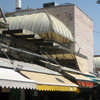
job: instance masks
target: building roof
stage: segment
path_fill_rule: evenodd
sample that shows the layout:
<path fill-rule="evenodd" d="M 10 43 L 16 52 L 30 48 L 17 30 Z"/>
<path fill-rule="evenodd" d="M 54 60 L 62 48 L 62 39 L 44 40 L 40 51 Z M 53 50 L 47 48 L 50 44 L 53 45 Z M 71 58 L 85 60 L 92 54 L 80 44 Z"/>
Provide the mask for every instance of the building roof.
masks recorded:
<path fill-rule="evenodd" d="M 34 9 L 30 8 L 26 9 L 23 9 L 16 11 L 8 13 L 6 13 L 6 16 L 10 16 L 23 15 L 22 13 L 25 12 L 24 14 L 31 14 L 29 13 L 34 11 L 35 13 L 36 11 L 39 12 L 39 11 L 51 8 L 55 8 L 67 6 L 75 6 L 76 7 L 83 13 L 92 21 L 94 20 L 91 18 L 83 11 L 76 5 L 72 3 L 66 3 L 64 4 L 58 5 L 50 7 L 42 8 L 38 8 Z"/>
<path fill-rule="evenodd" d="M 13 17 L 9 17 L 8 16 L 7 21 L 9 25 L 9 29 L 11 30 L 16 29 L 26 29 L 32 31 L 33 33 L 37 33 L 41 34 L 44 33 L 53 32 L 69 40 L 73 41 L 73 38 L 71 33 L 69 29 L 65 26 L 63 22 L 62 22 L 58 19 L 52 15 L 47 13 L 41 12 L 42 13 L 37 13 L 29 15 L 19 16 Z"/>

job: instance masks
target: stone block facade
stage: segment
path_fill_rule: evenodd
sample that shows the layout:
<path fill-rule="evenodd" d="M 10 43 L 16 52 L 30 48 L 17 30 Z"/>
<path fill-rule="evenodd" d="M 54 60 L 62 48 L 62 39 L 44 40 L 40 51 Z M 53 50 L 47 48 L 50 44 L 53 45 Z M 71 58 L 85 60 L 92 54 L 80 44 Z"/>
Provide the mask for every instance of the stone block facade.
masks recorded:
<path fill-rule="evenodd" d="M 75 46 L 75 51 L 77 52 L 79 49 L 80 47 L 80 53 L 82 53 L 82 54 L 87 56 L 88 58 L 88 62 L 89 66 L 88 70 L 91 72 L 93 72 L 93 23 L 91 19 L 85 14 L 76 6 L 74 8 L 75 15 L 74 13 L 75 19 L 74 17 L 75 21 L 74 19 L 75 34 L 74 32 L 75 38 L 75 43 L 76 41 Z"/>

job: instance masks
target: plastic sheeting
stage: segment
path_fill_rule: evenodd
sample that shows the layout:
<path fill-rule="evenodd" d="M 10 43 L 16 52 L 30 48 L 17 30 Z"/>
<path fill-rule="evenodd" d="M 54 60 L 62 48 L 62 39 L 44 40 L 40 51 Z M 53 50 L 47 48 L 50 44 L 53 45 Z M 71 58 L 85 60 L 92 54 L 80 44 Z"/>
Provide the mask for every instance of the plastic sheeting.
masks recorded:
<path fill-rule="evenodd" d="M 30 15 L 19 16 L 13 17 L 9 17 L 8 16 L 7 21 L 9 25 L 9 29 L 13 30 L 16 29 L 26 29 L 32 31 L 33 33 L 37 33 L 44 37 L 45 37 L 44 34 L 48 35 L 46 37 L 46 38 L 48 37 L 52 39 L 52 38 L 57 37 L 54 39 L 56 39 L 60 41 L 66 41 L 66 39 L 73 41 L 73 39 L 72 35 L 70 31 L 66 26 L 67 25 L 62 24 L 64 23 L 62 22 L 58 19 L 50 14 L 45 13 L 41 12 L 43 13 L 37 13 Z M 64 40 L 61 40 L 61 36 L 62 38 Z"/>

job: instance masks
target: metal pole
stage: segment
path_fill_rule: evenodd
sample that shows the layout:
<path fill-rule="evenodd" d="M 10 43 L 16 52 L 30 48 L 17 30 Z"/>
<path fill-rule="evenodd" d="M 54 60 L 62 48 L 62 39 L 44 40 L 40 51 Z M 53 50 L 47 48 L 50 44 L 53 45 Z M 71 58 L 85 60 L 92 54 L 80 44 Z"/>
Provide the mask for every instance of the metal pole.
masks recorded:
<path fill-rule="evenodd" d="M 7 23 L 6 18 L 3 12 L 2 8 L 0 8 L 1 14 L 3 18 L 5 23 Z"/>
<path fill-rule="evenodd" d="M 18 52 L 24 53 L 29 55 L 39 57 L 43 59 L 51 61 L 56 63 L 54 60 L 49 58 L 36 53 L 32 53 L 24 50 L 12 47 L 4 44 L 0 44 L 0 48 L 7 48 L 15 51 Z"/>

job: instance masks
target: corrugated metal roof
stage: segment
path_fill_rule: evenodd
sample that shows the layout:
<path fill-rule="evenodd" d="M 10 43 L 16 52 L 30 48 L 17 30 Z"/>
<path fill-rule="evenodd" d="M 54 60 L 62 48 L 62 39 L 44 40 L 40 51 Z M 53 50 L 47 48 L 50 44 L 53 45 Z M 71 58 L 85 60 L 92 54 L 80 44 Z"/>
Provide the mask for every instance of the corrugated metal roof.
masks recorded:
<path fill-rule="evenodd" d="M 37 13 L 30 15 L 19 16 L 13 17 L 9 17 L 8 16 L 7 21 L 9 25 L 9 29 L 13 30 L 14 29 L 26 29 L 32 31 L 32 32 L 41 34 L 44 33 L 53 32 L 63 37 L 68 39 L 69 40 L 73 41 L 73 39 L 72 35 L 70 31 L 63 22 L 62 22 L 58 19 L 50 14 L 49 14 L 42 12 L 41 13 Z"/>

